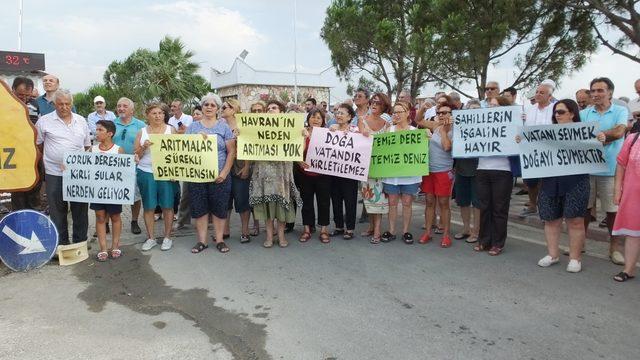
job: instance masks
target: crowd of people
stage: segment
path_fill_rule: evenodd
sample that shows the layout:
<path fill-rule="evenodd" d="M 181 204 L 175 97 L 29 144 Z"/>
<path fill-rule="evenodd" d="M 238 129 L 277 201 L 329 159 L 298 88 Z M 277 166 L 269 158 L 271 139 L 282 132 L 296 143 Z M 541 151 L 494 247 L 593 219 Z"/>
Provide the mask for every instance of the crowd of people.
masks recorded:
<path fill-rule="evenodd" d="M 421 192 L 426 200 L 423 230 L 416 242 L 426 244 L 439 234 L 440 247 L 451 247 L 453 238 L 472 244 L 473 250 L 497 257 L 505 249 L 510 203 L 515 178 L 521 177 L 518 157 L 498 156 L 456 159 L 452 155 L 453 138 L 452 111 L 457 110 L 516 105 L 517 91 L 513 87 L 502 90 L 497 82 L 488 82 L 484 87 L 485 99 L 469 99 L 465 105 L 457 93 L 440 92 L 416 105 L 408 92 L 402 91 L 394 103 L 386 94 L 357 89 L 352 99 L 329 108 L 328 103 L 309 98 L 305 102 L 305 155 L 313 129 L 327 127 L 330 131 L 358 133 L 367 136 L 396 131 L 426 131 L 429 138 L 429 174 L 425 176 L 371 178 L 364 182 L 310 172 L 307 162 L 265 161 L 246 161 L 237 159 L 238 115 L 242 111 L 254 113 L 280 113 L 300 110 L 275 99 L 256 102 L 244 110 L 236 99 L 222 99 L 214 93 L 205 94 L 196 106 L 186 106 L 178 99 L 167 105 L 154 102 L 144 105 L 145 120 L 135 118 L 135 102 L 125 97 L 118 100 L 112 113 L 101 95 L 94 98 L 95 111 L 85 118 L 75 112 L 72 94 L 60 88 L 59 78 L 47 74 L 43 79 L 45 94 L 34 98 L 34 84 L 29 78 L 15 77 L 12 88 L 16 97 L 28 106 L 37 134 L 36 144 L 43 153 L 40 184 L 29 191 L 11 193 L 12 209 L 42 209 L 40 193 L 44 183 L 49 215 L 58 229 L 60 245 L 85 241 L 88 237 L 88 209 L 95 211 L 99 261 L 120 257 L 121 205 L 89 204 L 63 201 L 62 192 L 63 153 L 72 151 L 134 154 L 137 164 L 135 201 L 131 208 L 130 230 L 134 235 L 143 232 L 138 223 L 142 208 L 146 235 L 142 250 L 148 251 L 157 246 L 166 251 L 172 248 L 172 232 L 179 231 L 194 222 L 197 236 L 192 252 L 199 253 L 207 249 L 210 241 L 220 253 L 231 250 L 226 240 L 237 235 L 241 244 L 260 234 L 262 222 L 266 233 L 263 247 L 288 247 L 287 233 L 293 231 L 297 212 L 302 215 L 300 242 L 309 242 L 317 231 L 319 242 L 328 243 L 339 236 L 347 241 L 355 238 L 359 193 L 363 204 L 361 222 L 369 223 L 362 235 L 372 244 L 387 243 L 400 237 L 405 244 L 414 244 L 411 223 L 414 198 Z M 614 85 L 607 77 L 592 79 L 588 89 L 578 90 L 574 99 L 554 99 L 555 82 L 544 80 L 524 107 L 523 127 L 593 121 L 599 124 L 598 140 L 602 142 L 607 164 L 607 172 L 527 179 L 522 193 L 528 193 L 529 201 L 521 217 L 538 215 L 544 222 L 547 253 L 537 264 L 544 268 L 560 262 L 560 237 L 563 221 L 567 224 L 570 246 L 567 272 L 580 272 L 587 228 L 595 218 L 596 200 L 606 215 L 605 223 L 610 235 L 610 260 L 625 267 L 614 279 L 621 282 L 634 278 L 640 247 L 640 223 L 633 214 L 640 212 L 640 143 L 636 145 L 640 128 L 640 97 L 625 103 L 613 97 Z M 210 183 L 162 181 L 153 178 L 150 134 L 194 134 L 217 137 L 218 177 Z M 451 235 L 451 203 L 452 195 L 460 209 L 463 226 L 460 232 Z M 237 234 L 233 234 L 228 223 L 234 209 L 241 219 Z M 154 223 L 162 219 L 164 225 L 162 241 L 155 240 Z M 72 232 L 70 237 L 67 220 L 71 210 Z M 212 221 L 215 231 L 209 240 L 208 229 Z M 111 247 L 106 244 L 109 231 L 113 234 Z M 640 95 L 640 80 L 636 80 L 635 91 Z M 397 228 L 399 213 L 403 220 Z"/>

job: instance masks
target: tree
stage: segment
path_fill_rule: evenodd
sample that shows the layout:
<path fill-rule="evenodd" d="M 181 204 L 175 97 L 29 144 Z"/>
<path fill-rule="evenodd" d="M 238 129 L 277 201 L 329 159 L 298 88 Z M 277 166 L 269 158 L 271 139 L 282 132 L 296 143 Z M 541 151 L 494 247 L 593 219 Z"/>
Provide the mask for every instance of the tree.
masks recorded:
<path fill-rule="evenodd" d="M 545 78 L 558 79 L 584 66 L 589 56 L 597 47 L 595 40 L 589 28 L 589 12 L 568 8 L 554 1 L 524 0 L 519 1 L 503 0 L 477 1 L 473 0 L 442 0 L 432 2 L 434 12 L 444 15 L 440 26 L 437 26 L 436 57 L 441 59 L 433 68 L 435 72 L 430 74 L 440 82 L 469 97 L 475 95 L 462 92 L 461 85 L 470 83 L 475 86 L 479 98 L 484 98 L 484 87 L 488 79 L 489 66 L 507 59 L 513 59 L 515 69 L 513 83 L 504 85 L 521 88 L 538 83 Z"/>
<path fill-rule="evenodd" d="M 201 76 L 197 72 L 200 66 L 192 60 L 194 53 L 190 51 L 185 51 L 185 47 L 179 38 L 172 38 L 167 36 L 160 41 L 158 52 L 145 49 L 138 49 L 123 61 L 113 61 L 108 67 L 104 74 L 104 82 L 106 87 L 139 103 L 145 103 L 152 100 L 158 100 L 168 103 L 177 98 L 189 103 L 210 91 L 210 84 Z"/>
<path fill-rule="evenodd" d="M 388 95 L 397 94 L 407 86 L 415 98 L 419 90 L 430 79 L 427 72 L 429 48 L 431 35 L 419 26 L 424 24 L 423 16 L 427 9 L 423 6 L 429 2 L 408 0 L 395 1 L 391 0 L 337 0 L 330 5 L 321 31 L 321 37 L 329 47 L 333 64 L 339 77 L 348 81 L 354 74 L 364 73 L 384 86 Z"/>
<path fill-rule="evenodd" d="M 367 78 L 364 76 L 360 76 L 356 85 L 350 82 L 347 84 L 346 93 L 351 96 L 355 95 L 357 89 L 361 88 L 367 90 L 371 93 L 375 93 L 383 91 L 379 84 L 372 80 Z"/>
<path fill-rule="evenodd" d="M 582 10 L 587 10 L 591 16 L 591 20 L 590 24 L 600 43 L 611 50 L 616 54 L 623 56 L 635 62 L 640 63 L 640 8 L 638 0 L 591 0 L 575 1 L 569 1 L 571 8 Z M 603 29 L 613 30 L 614 35 L 618 39 L 610 40 L 603 35 Z M 636 52 L 625 50 L 630 47 Z"/>
<path fill-rule="evenodd" d="M 74 95 L 74 104 L 76 107 L 78 113 L 86 117 L 89 114 L 94 111 L 94 106 L 93 99 L 99 95 L 105 98 L 107 109 L 115 112 L 117 101 L 121 96 L 113 90 L 108 88 L 102 84 L 94 84 L 84 92 L 79 93 Z"/>

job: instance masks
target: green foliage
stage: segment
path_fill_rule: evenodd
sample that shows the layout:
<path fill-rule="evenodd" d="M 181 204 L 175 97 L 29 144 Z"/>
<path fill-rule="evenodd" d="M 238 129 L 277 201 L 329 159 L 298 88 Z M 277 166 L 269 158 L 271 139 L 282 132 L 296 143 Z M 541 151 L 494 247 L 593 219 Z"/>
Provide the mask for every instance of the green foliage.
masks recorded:
<path fill-rule="evenodd" d="M 350 82 L 347 85 L 346 93 L 351 96 L 353 96 L 358 88 L 366 89 L 371 93 L 383 92 L 382 88 L 380 87 L 378 83 L 364 76 L 360 76 L 357 84 Z"/>
<path fill-rule="evenodd" d="M 117 93 L 101 84 L 94 84 L 84 92 L 80 93 L 74 95 L 74 104 L 76 107 L 78 114 L 86 117 L 90 113 L 94 111 L 93 99 L 99 95 L 105 98 L 107 110 L 115 112 L 116 105 L 117 101 L 120 97 Z"/>

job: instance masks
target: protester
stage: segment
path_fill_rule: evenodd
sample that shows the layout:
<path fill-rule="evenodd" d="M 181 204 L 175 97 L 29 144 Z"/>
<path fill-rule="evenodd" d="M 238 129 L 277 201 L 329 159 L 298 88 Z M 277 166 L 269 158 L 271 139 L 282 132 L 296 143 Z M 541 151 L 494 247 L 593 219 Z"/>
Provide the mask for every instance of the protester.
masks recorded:
<path fill-rule="evenodd" d="M 46 74 L 42 79 L 43 87 L 46 93 L 36 98 L 37 107 L 40 115 L 41 116 L 48 114 L 55 111 L 55 106 L 53 96 L 58 89 L 60 85 L 59 80 L 56 76 L 50 74 Z M 76 113 L 76 109 L 73 105 L 70 112 Z"/>
<path fill-rule="evenodd" d="M 250 113 L 262 113 L 266 112 L 266 105 L 263 101 L 259 101 L 255 103 L 253 103 L 250 107 Z M 253 223 L 253 228 L 251 228 L 249 234 L 254 237 L 258 236 L 260 231 L 260 224 L 259 220 L 255 219 L 255 216 L 253 212 L 253 208 L 252 207 L 251 212 L 251 213 L 254 218 Z"/>
<path fill-rule="evenodd" d="M 253 172 L 250 184 L 250 204 L 253 208 L 255 220 L 265 220 L 266 230 L 266 238 L 262 246 L 269 248 L 273 246 L 274 220 L 278 222 L 277 232 L 279 246 L 284 248 L 289 244 L 285 237 L 284 228 L 286 223 L 295 221 L 295 207 L 302 205 L 299 193 L 294 183 L 292 162 L 276 161 L 256 161 L 253 168 Z M 270 100 L 267 104 L 267 113 L 284 113 L 285 105 L 276 100 Z"/>
<path fill-rule="evenodd" d="M 570 259 L 566 269 L 569 272 L 581 272 L 581 254 L 585 240 L 584 218 L 587 214 L 587 208 L 589 197 L 589 174 L 584 174 L 549 177 L 540 179 L 539 208 L 539 214 L 544 223 L 545 236 L 547 244 L 548 255 L 539 260 L 538 265 L 542 267 L 547 267 L 559 262 L 560 256 L 559 242 L 562 229 L 562 223 L 564 218 L 568 228 L 570 249 Z M 556 102 L 553 106 L 552 124 L 566 124 L 580 121 L 578 104 L 569 98 Z"/>
<path fill-rule="evenodd" d="M 146 126 L 144 122 L 138 119 L 133 116 L 135 108 L 134 102 L 126 97 L 123 97 L 118 100 L 116 109 L 118 116 L 114 122 L 116 126 L 116 132 L 113 139 L 115 144 L 124 149 L 125 154 L 134 154 L 136 143 L 136 137 L 140 130 Z M 141 230 L 138 223 L 141 205 L 141 196 L 137 181 L 136 183 L 134 198 L 134 203 L 131 207 L 131 232 L 134 234 L 140 234 Z"/>
<path fill-rule="evenodd" d="M 81 116 L 72 112 L 73 98 L 70 92 L 66 90 L 58 89 L 50 97 L 55 107 L 54 111 L 42 116 L 36 124 L 37 134 L 36 143 L 44 154 L 45 177 L 45 186 L 49 207 L 49 214 L 58 231 L 58 243 L 62 245 L 69 244 L 68 222 L 67 218 L 70 207 L 73 225 L 72 243 L 87 241 L 88 221 L 88 203 L 68 202 L 63 200 L 63 176 L 64 161 L 63 157 L 66 152 L 81 151 L 88 150 L 91 144 L 89 128 L 85 119 Z"/>
<path fill-rule="evenodd" d="M 540 84 L 537 88 L 535 95 L 536 102 L 533 106 L 525 108 L 525 119 L 524 126 L 548 125 L 552 124 L 553 110 L 553 105 L 551 101 L 553 89 L 550 85 L 544 84 Z M 529 205 L 521 212 L 520 217 L 525 218 L 528 216 L 537 214 L 537 207 L 539 188 L 539 183 L 540 179 L 535 178 L 523 179 L 527 187 L 529 200 Z"/>
<path fill-rule="evenodd" d="M 490 100 L 499 96 L 500 92 L 500 87 L 497 81 L 488 81 L 485 86 L 484 89 L 485 95 L 485 99 L 480 102 L 482 108 L 489 107 L 490 107 Z M 510 104 L 512 104 L 507 100 L 505 101 Z"/>
<path fill-rule="evenodd" d="M 175 194 L 178 190 L 177 182 L 155 180 L 153 174 L 151 154 L 150 148 L 152 144 L 150 134 L 163 134 L 168 135 L 174 133 L 173 128 L 164 122 L 164 112 L 160 103 L 152 103 L 146 106 L 145 112 L 148 125 L 139 130 L 135 139 L 135 154 L 139 160 L 136 173 L 137 183 L 141 194 L 144 211 L 143 215 L 148 238 L 142 246 L 143 251 L 149 251 L 158 244 L 154 235 L 154 212 L 157 205 L 161 207 L 164 220 L 164 238 L 160 249 L 164 251 L 171 249 L 172 245 L 171 235 Z"/>
<path fill-rule="evenodd" d="M 513 87 L 509 87 L 507 88 L 502 91 L 501 96 L 505 97 L 511 105 L 515 105 L 517 100 L 517 90 Z"/>
<path fill-rule="evenodd" d="M 334 218 L 335 230 L 329 235 L 334 236 L 342 235 L 344 240 L 349 240 L 353 239 L 357 212 L 358 180 L 334 176 L 333 175 L 331 187 L 331 200 Z M 351 125 L 352 120 L 356 115 L 353 107 L 345 103 L 338 105 L 335 114 L 337 123 L 330 128 L 331 131 L 352 132 L 358 132 L 358 127 Z"/>
<path fill-rule="evenodd" d="M 409 118 L 409 122 L 413 127 L 416 116 L 416 110 L 414 106 L 413 98 L 410 91 L 406 89 L 405 89 L 400 92 L 398 96 L 397 101 L 402 101 L 406 102 L 410 104 Z"/>
<path fill-rule="evenodd" d="M 181 100 L 176 99 L 172 101 L 170 108 L 172 115 L 168 120 L 168 124 L 172 126 L 178 134 L 184 134 L 189 126 L 191 125 L 194 120 L 192 116 L 183 113 L 182 108 L 182 104 Z"/>
<path fill-rule="evenodd" d="M 460 96 L 460 94 L 456 92 L 452 92 L 448 95 L 451 100 L 451 105 L 453 110 L 460 110 L 464 108 L 464 103 L 462 103 Z"/>
<path fill-rule="evenodd" d="M 311 166 L 302 160 L 298 165 L 297 171 L 299 175 L 300 190 L 302 199 L 302 215 L 304 230 L 299 239 L 300 242 L 307 242 L 311 236 L 311 228 L 315 226 L 316 222 L 316 216 L 314 206 L 314 196 L 317 206 L 317 222 L 321 227 L 319 235 L 319 240 L 325 244 L 330 242 L 330 237 L 327 228 L 329 224 L 330 210 L 331 186 L 331 176 L 315 173 L 307 170 Z M 323 111 L 319 109 L 312 109 L 307 115 L 306 119 L 308 135 L 305 139 L 304 158 L 306 158 L 311 135 L 315 127 L 325 127 L 325 115 Z"/>
<path fill-rule="evenodd" d="M 231 189 L 228 205 L 228 213 L 225 220 L 224 235 L 225 239 L 230 236 L 230 217 L 235 203 L 235 211 L 240 215 L 241 221 L 241 228 L 240 243 L 246 243 L 250 241 L 249 228 L 250 211 L 249 198 L 249 189 L 251 173 L 250 161 L 234 159 L 230 173 Z M 236 114 L 240 113 L 240 104 L 238 100 L 234 99 L 227 99 L 222 106 L 221 120 L 225 121 L 234 134 L 238 134 L 238 128 Z M 237 147 L 234 153 L 237 154 Z M 235 142 L 234 146 L 238 146 Z"/>
<path fill-rule="evenodd" d="M 635 133 L 640 131 L 640 79 L 637 79 L 634 84 L 635 91 L 638 95 L 638 97 L 634 99 L 629 101 L 629 110 L 631 114 L 632 118 L 631 122 L 628 124 L 628 128 L 629 132 Z"/>
<path fill-rule="evenodd" d="M 598 122 L 600 131 L 604 133 L 604 154 L 608 167 L 608 171 L 596 174 L 591 174 L 590 181 L 590 195 L 588 209 L 594 208 L 596 201 L 596 197 L 600 199 L 601 208 L 606 212 L 606 221 L 608 230 L 611 237 L 609 253 L 612 262 L 620 265 L 624 263 L 624 257 L 621 252 L 622 248 L 620 239 L 611 235 L 618 207 L 614 203 L 614 180 L 617 157 L 622 147 L 626 130 L 628 115 L 627 109 L 611 102 L 614 89 L 614 85 L 611 80 L 605 77 L 592 79 L 590 86 L 590 93 L 593 106 L 583 110 L 580 113 L 581 120 L 585 122 L 594 121 Z M 585 219 L 585 228 L 588 228 L 590 219 Z"/>
<path fill-rule="evenodd" d="M 96 256 L 96 259 L 101 262 L 107 261 L 109 255 L 114 259 L 118 258 L 123 254 L 119 247 L 122 227 L 121 217 L 122 205 L 110 204 L 100 204 L 92 203 L 89 208 L 95 211 L 97 236 L 100 250 Z M 91 148 L 91 152 L 107 154 L 123 154 L 125 150 L 113 143 L 113 137 L 116 131 L 115 124 L 109 120 L 98 120 L 95 125 L 95 140 L 98 143 Z M 111 221 L 112 227 L 112 245 L 109 252 L 107 248 L 107 215 Z"/>
<path fill-rule="evenodd" d="M 38 171 L 40 175 L 37 180 L 33 188 L 27 191 L 15 192 L 11 192 L 11 209 L 14 211 L 26 209 L 36 210 L 40 210 L 42 204 L 40 195 L 44 171 L 44 169 L 41 158 L 38 162 Z M 34 84 L 31 79 L 24 77 L 17 77 L 13 79 L 12 88 L 12 92 L 26 107 L 31 102 L 30 97 Z M 35 120 L 37 121 L 37 116 Z"/>
<path fill-rule="evenodd" d="M 575 97 L 580 110 L 586 109 L 587 107 L 591 106 L 591 102 L 590 91 L 589 89 L 581 89 L 576 92 Z"/>
<path fill-rule="evenodd" d="M 92 137 L 95 137 L 96 131 L 96 125 L 98 121 L 103 120 L 111 121 L 115 121 L 116 117 L 114 113 L 110 111 L 106 110 L 106 101 L 103 96 L 98 95 L 93 99 L 94 107 L 95 111 L 91 113 L 87 116 L 87 120 L 88 124 Z"/>
<path fill-rule="evenodd" d="M 501 254 L 504 248 L 507 234 L 508 215 L 513 184 L 512 164 L 509 158 L 504 156 L 479 157 L 476 175 L 476 187 L 481 220 L 478 244 L 474 246 L 474 251 L 488 251 L 489 255 L 495 256 Z M 509 101 L 503 97 L 490 98 L 487 102 L 491 107 L 500 106 L 510 106 Z"/>
<path fill-rule="evenodd" d="M 478 236 L 480 224 L 480 211 L 478 207 L 476 179 L 476 174 L 478 163 L 478 158 L 459 158 L 455 160 L 455 178 L 454 182 L 455 200 L 460 209 L 461 216 L 463 224 L 463 228 L 461 232 L 454 235 L 455 240 L 464 240 L 468 243 L 474 243 L 478 241 Z M 467 109 L 476 109 L 480 108 L 480 103 L 476 100 L 471 100 L 467 102 Z M 471 225 L 471 218 L 473 214 L 473 228 Z"/>
<path fill-rule="evenodd" d="M 617 158 L 617 165 L 615 178 L 614 197 L 614 203 L 619 206 L 619 210 L 615 220 L 612 234 L 616 236 L 626 236 L 624 255 L 625 259 L 625 265 L 623 271 L 614 276 L 614 280 L 620 282 L 626 281 L 635 277 L 636 267 L 640 251 L 640 223 L 637 216 L 640 212 L 640 144 L 638 140 L 640 133 L 636 133 L 627 137 Z"/>
<path fill-rule="evenodd" d="M 199 104 L 195 106 L 194 107 L 192 111 L 192 117 L 193 121 L 200 121 L 203 117 L 203 113 L 202 108 Z"/>
<path fill-rule="evenodd" d="M 387 214 L 389 210 L 388 205 L 388 201 L 383 191 L 383 184 L 381 179 L 369 179 L 362 184 L 362 195 L 364 207 L 369 215 L 370 222 L 368 230 L 362 233 L 363 236 L 371 236 L 371 244 L 379 244 L 381 240 L 381 224 L 382 214 Z M 389 124 L 381 115 L 388 114 L 391 110 L 390 100 L 384 93 L 376 93 L 371 97 L 370 106 L 371 112 L 358 122 L 359 131 L 366 136 L 372 136 L 386 131 Z"/>
<path fill-rule="evenodd" d="M 453 159 L 451 154 L 452 148 L 452 110 L 453 106 L 448 103 L 440 102 L 437 106 L 435 123 L 437 124 L 433 129 L 429 144 L 429 174 L 422 177 L 421 189 L 426 195 L 425 222 L 425 232 L 421 237 L 419 241 L 422 245 L 426 243 L 431 239 L 431 230 L 435 216 L 436 203 L 440 211 L 440 217 L 443 230 L 443 236 L 440 243 L 441 247 L 450 247 L 452 243 L 450 237 L 450 221 L 451 215 L 450 204 L 453 182 Z"/>
<path fill-rule="evenodd" d="M 384 192 L 388 197 L 388 208 L 389 230 L 382 234 L 381 241 L 388 242 L 396 239 L 396 233 L 397 205 L 400 200 L 402 204 L 403 236 L 403 241 L 407 244 L 414 244 L 413 234 L 408 231 L 411 223 L 413 197 L 417 194 L 421 180 L 421 176 L 408 176 L 406 177 L 400 177 L 386 178 L 382 179 Z M 397 101 L 394 105 L 392 111 L 392 124 L 388 129 L 389 132 L 403 131 L 408 130 L 416 130 L 415 126 L 411 126 L 409 117 L 411 106 L 410 102 L 402 101 Z"/>
<path fill-rule="evenodd" d="M 226 120 L 217 117 L 217 113 L 222 103 L 218 95 L 210 93 L 201 98 L 201 105 L 203 109 L 203 117 L 201 121 L 192 123 L 185 133 L 190 134 L 200 134 L 205 139 L 213 135 L 217 136 L 218 175 L 214 182 L 197 183 L 193 182 L 188 184 L 191 201 L 192 217 L 196 220 L 197 242 L 192 249 L 192 253 L 199 253 L 208 248 L 207 241 L 208 233 L 209 215 L 212 215 L 215 234 L 212 240 L 216 243 L 216 249 L 222 253 L 226 253 L 230 250 L 224 239 L 224 232 L 225 222 L 228 215 L 228 206 L 231 193 L 232 181 L 229 176 L 236 156 L 236 139 Z M 225 113 L 229 116 L 229 112 Z"/>
<path fill-rule="evenodd" d="M 317 102 L 315 98 L 310 97 L 308 98 L 307 98 L 304 105 L 305 107 L 305 112 L 308 113 L 312 110 L 316 108 L 317 104 Z"/>

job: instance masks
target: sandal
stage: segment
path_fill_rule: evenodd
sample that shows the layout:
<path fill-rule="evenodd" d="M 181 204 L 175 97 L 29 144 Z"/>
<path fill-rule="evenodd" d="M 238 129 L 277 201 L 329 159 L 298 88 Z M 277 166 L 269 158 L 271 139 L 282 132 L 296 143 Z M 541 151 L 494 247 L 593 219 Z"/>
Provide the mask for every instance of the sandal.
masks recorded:
<path fill-rule="evenodd" d="M 320 240 L 323 244 L 327 244 L 330 243 L 330 235 L 326 232 L 322 232 L 319 234 L 319 238 Z"/>
<path fill-rule="evenodd" d="M 96 256 L 96 260 L 100 262 L 104 262 L 108 260 L 109 255 L 107 251 L 99 251 Z"/>
<path fill-rule="evenodd" d="M 263 244 L 263 247 L 268 248 L 274 247 L 273 246 L 273 239 L 266 239 Z"/>
<path fill-rule="evenodd" d="M 242 234 L 240 237 L 240 243 L 247 243 L 251 241 L 250 236 L 246 234 Z"/>
<path fill-rule="evenodd" d="M 334 232 L 329 233 L 329 236 L 333 237 L 336 236 L 340 235 L 344 235 L 345 231 L 344 229 L 336 229 L 332 231 Z"/>
<path fill-rule="evenodd" d="M 372 244 L 376 245 L 380 244 L 381 239 L 379 238 L 381 237 L 371 237 L 370 242 Z"/>
<path fill-rule="evenodd" d="M 253 237 L 255 237 L 259 235 L 259 229 L 255 228 L 251 228 L 253 229 L 250 229 L 249 235 Z"/>
<path fill-rule="evenodd" d="M 216 246 L 217 250 L 222 253 L 226 253 L 230 251 L 230 249 L 224 241 L 217 243 Z"/>
<path fill-rule="evenodd" d="M 198 242 L 192 247 L 191 252 L 195 254 L 199 253 L 208 248 L 208 245 L 200 242 Z"/>
<path fill-rule="evenodd" d="M 284 248 L 288 246 L 289 244 L 287 240 L 285 238 L 284 241 L 280 241 L 280 240 L 278 241 L 279 245 L 280 248 Z"/>
<path fill-rule="evenodd" d="M 310 239 L 311 235 L 310 232 L 303 232 L 300 237 L 299 240 L 301 243 L 305 243 L 306 242 Z"/>
<path fill-rule="evenodd" d="M 122 251 L 119 249 L 114 249 L 112 250 L 111 251 L 111 257 L 112 259 L 116 259 L 120 257 L 122 255 Z"/>
<path fill-rule="evenodd" d="M 407 232 L 403 234 L 403 240 L 405 244 L 413 244 L 414 242 L 413 235 L 411 233 Z"/>
<path fill-rule="evenodd" d="M 343 236 L 344 241 L 345 240 L 350 240 L 354 238 L 354 232 L 351 230 L 352 231 L 346 230 Z"/>
<path fill-rule="evenodd" d="M 382 242 L 387 243 L 396 239 L 397 238 L 395 234 L 392 234 L 388 231 L 387 231 L 383 233 L 381 239 Z"/>
<path fill-rule="evenodd" d="M 495 256 L 500 255 L 503 250 L 503 248 L 495 246 L 493 246 L 488 252 L 489 255 L 491 256 Z"/>
<path fill-rule="evenodd" d="M 614 276 L 613 279 L 618 282 L 624 282 L 632 279 L 636 277 L 631 275 L 623 271 Z"/>
<path fill-rule="evenodd" d="M 486 245 L 482 244 L 478 244 L 473 247 L 473 250 L 477 252 L 488 251 L 489 249 L 490 248 Z"/>
<path fill-rule="evenodd" d="M 464 241 L 467 243 L 474 243 L 478 242 L 478 237 L 476 236 L 472 236 L 468 238 Z"/>
<path fill-rule="evenodd" d="M 361 233 L 361 236 L 366 237 L 368 237 L 373 236 L 374 232 L 373 230 L 366 230 Z"/>
<path fill-rule="evenodd" d="M 444 229 L 437 226 L 433 228 L 435 229 L 433 230 L 435 234 L 442 234 L 444 233 Z"/>
<path fill-rule="evenodd" d="M 459 233 L 454 235 L 454 239 L 459 240 L 461 240 L 469 238 L 471 235 L 467 233 Z"/>

